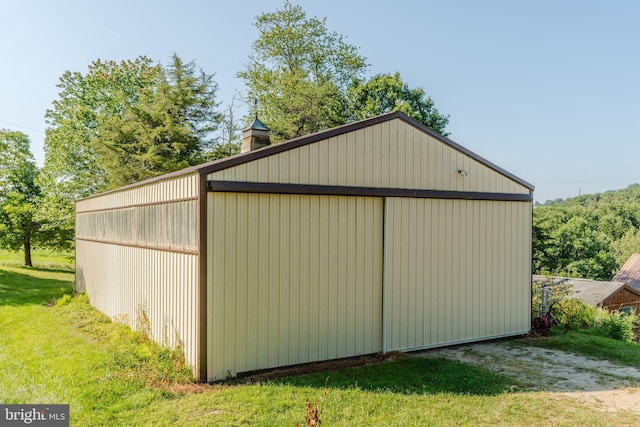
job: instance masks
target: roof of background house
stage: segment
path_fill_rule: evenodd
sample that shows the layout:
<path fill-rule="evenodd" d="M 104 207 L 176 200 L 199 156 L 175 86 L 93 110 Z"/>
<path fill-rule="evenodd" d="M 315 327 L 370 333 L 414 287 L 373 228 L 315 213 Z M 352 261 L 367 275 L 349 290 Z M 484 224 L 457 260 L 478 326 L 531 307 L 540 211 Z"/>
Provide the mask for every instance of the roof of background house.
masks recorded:
<path fill-rule="evenodd" d="M 635 289 L 640 290 L 640 254 L 633 254 L 625 263 L 620 269 L 612 280 L 625 283 Z"/>
<path fill-rule="evenodd" d="M 587 279 L 575 278 L 550 277 L 534 275 L 533 281 L 540 280 L 550 279 L 554 282 L 572 285 L 573 293 L 572 297 L 578 299 L 590 305 L 599 306 L 607 299 L 615 294 L 622 289 L 626 289 L 640 297 L 640 291 L 637 290 L 621 282 L 613 281 L 608 282 L 604 281 L 596 281 Z"/>

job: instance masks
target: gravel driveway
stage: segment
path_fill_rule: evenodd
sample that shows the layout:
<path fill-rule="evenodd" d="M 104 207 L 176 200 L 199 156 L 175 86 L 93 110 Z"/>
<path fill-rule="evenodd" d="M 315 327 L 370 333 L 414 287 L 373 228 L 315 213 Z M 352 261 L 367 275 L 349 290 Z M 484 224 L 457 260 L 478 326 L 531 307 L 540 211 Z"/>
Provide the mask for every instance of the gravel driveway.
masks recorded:
<path fill-rule="evenodd" d="M 588 405 L 609 411 L 623 410 L 640 413 L 640 370 L 631 367 L 616 365 L 609 362 L 576 355 L 556 350 L 551 350 L 521 345 L 516 342 L 506 341 L 471 344 L 425 351 L 418 354 L 425 357 L 442 357 L 468 363 L 479 365 L 517 380 L 527 390 L 557 393 L 577 399 Z"/>

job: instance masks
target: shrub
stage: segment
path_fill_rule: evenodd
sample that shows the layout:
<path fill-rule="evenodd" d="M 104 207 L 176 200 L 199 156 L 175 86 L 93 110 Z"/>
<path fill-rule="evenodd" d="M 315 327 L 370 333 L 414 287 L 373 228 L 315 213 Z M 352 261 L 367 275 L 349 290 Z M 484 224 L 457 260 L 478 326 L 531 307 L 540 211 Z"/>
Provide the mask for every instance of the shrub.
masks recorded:
<path fill-rule="evenodd" d="M 597 319 L 599 315 L 598 308 L 587 304 L 582 301 L 572 298 L 568 298 L 559 303 L 558 306 L 567 313 L 570 319 L 570 323 L 573 328 L 588 329 L 595 327 Z"/>
<path fill-rule="evenodd" d="M 572 327 L 587 330 L 596 335 L 623 341 L 628 342 L 632 342 L 635 336 L 634 331 L 634 327 L 638 317 L 632 314 L 614 312 L 610 312 L 602 308 L 591 306 L 577 299 L 567 299 L 558 304 L 569 315 Z"/>
<path fill-rule="evenodd" d="M 602 336 L 627 342 L 632 342 L 635 336 L 634 331 L 634 327 L 636 320 L 636 316 L 631 314 L 627 314 L 616 312 L 607 312 L 601 309 L 607 315 L 603 315 L 600 321 L 600 325 L 596 327 L 596 331 L 600 332 Z"/>

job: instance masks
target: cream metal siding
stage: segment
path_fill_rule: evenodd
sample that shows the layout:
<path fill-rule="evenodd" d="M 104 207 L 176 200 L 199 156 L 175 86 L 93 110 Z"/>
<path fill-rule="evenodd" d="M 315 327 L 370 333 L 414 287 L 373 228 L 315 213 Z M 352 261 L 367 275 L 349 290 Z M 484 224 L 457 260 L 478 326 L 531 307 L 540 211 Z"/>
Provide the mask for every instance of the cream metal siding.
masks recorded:
<path fill-rule="evenodd" d="M 396 119 L 349 132 L 212 173 L 207 176 L 208 180 L 305 184 L 312 185 L 334 185 L 364 187 L 421 189 L 452 191 L 530 194 L 530 189 L 464 153 L 400 119 Z M 464 170 L 467 176 L 459 175 L 458 169 Z"/>
<path fill-rule="evenodd" d="M 199 322 L 198 309 L 199 287 L 198 252 L 198 174 L 191 174 L 124 188 L 76 202 L 76 289 L 87 293 L 93 305 L 108 316 L 136 328 L 142 311 L 148 316 L 153 339 L 162 344 L 175 345 L 177 336 L 184 344 L 186 358 L 197 373 L 199 368 Z"/>
<path fill-rule="evenodd" d="M 176 344 L 176 334 L 184 344 L 186 360 L 197 370 L 199 364 L 197 357 L 198 329 L 197 306 L 197 256 L 193 255 L 88 241 L 78 240 L 76 244 L 76 281 L 83 286 L 93 306 L 114 320 L 125 322 L 135 329 L 143 311 L 149 317 L 152 338 L 160 344 L 172 346 Z"/>
<path fill-rule="evenodd" d="M 170 201 L 175 201 L 183 199 L 193 199 L 198 197 L 199 175 L 195 172 L 185 175 L 152 182 L 148 184 L 137 185 L 130 188 L 126 187 L 80 200 L 76 204 L 76 212 L 84 212 L 117 208 Z"/>
<path fill-rule="evenodd" d="M 478 201 L 400 198 L 389 198 L 386 202 L 386 214 L 385 257 L 387 261 L 385 276 L 385 321 L 386 351 L 415 349 L 526 333 L 530 326 L 531 217 L 531 204 L 524 202 Z"/>
<path fill-rule="evenodd" d="M 382 198 L 230 193 L 209 193 L 208 238 L 208 378 L 213 381 L 245 371 L 374 353 L 381 350 L 382 213 L 383 203 Z"/>
<path fill-rule="evenodd" d="M 176 332 L 185 345 L 186 357 L 200 377 L 215 381 L 240 372 L 395 350 L 417 349 L 524 333 L 529 329 L 531 256 L 531 185 L 452 142 L 435 134 L 398 112 L 203 165 L 78 201 L 76 205 L 77 231 L 77 290 L 86 290 L 94 305 L 109 316 L 134 322 L 141 308 L 150 318 L 154 339 L 171 344 Z"/>

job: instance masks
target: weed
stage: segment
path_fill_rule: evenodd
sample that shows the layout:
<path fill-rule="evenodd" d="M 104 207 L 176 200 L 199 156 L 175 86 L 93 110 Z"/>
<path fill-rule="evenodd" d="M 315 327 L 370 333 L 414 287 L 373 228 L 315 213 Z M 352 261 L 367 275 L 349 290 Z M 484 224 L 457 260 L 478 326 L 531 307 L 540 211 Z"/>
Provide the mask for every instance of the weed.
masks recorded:
<path fill-rule="evenodd" d="M 68 304 L 72 301 L 72 297 L 70 294 L 66 294 L 56 300 L 55 301 L 55 305 L 56 307 L 60 307 Z"/>
<path fill-rule="evenodd" d="M 319 416 L 322 412 L 318 405 L 317 401 L 313 405 L 309 399 L 306 399 L 306 409 L 305 418 L 306 426 L 321 426 L 321 421 Z"/>
<path fill-rule="evenodd" d="M 305 422 L 305 426 L 321 426 L 320 414 L 322 413 L 322 409 L 319 407 L 319 403 L 317 400 L 314 405 L 307 397 L 305 408 L 305 417 L 304 415 Z M 329 378 L 328 376 L 325 380 L 325 385 L 323 395 L 325 399 L 327 396 L 327 385 Z M 300 423 L 296 422 L 295 427 L 300 427 Z"/>
<path fill-rule="evenodd" d="M 161 385 L 165 386 L 176 383 L 180 384 L 192 382 L 192 376 L 184 354 L 184 344 L 177 330 L 174 330 L 174 346 L 169 346 L 165 338 L 165 345 L 161 346 L 154 342 L 151 333 L 152 329 L 149 317 L 142 304 L 138 304 L 137 323 L 136 324 L 139 335 L 138 342 L 145 345 L 150 355 L 150 360 L 154 374 L 148 379 L 151 384 L 156 386 Z"/>

